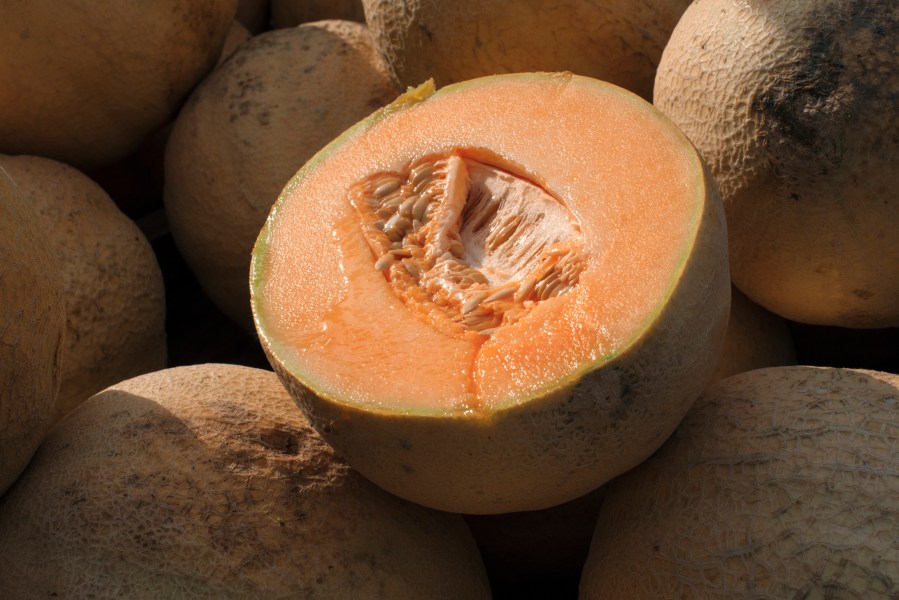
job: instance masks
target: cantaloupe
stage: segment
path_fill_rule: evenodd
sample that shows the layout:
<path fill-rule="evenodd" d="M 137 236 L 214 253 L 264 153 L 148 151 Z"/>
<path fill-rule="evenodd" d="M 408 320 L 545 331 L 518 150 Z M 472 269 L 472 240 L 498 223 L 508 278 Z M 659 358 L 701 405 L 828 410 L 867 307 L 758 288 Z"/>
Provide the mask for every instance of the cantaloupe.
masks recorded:
<path fill-rule="evenodd" d="M 247 274 L 253 243 L 279 193 L 299 167 L 324 145 L 347 128 L 396 97 L 399 91 L 391 82 L 363 24 L 333 19 L 261 34 L 244 44 L 197 88 L 177 118 L 165 150 L 165 209 L 176 245 L 208 295 L 226 316 L 252 330 Z"/>
<path fill-rule="evenodd" d="M 615 598 L 641 599 L 678 598 L 894 598 L 899 596 L 899 474 L 895 465 L 899 443 L 899 375 L 881 372 L 801 366 L 761 369 L 736 375 L 711 386 L 695 404 L 673 436 L 651 459 L 609 484 L 580 586 L 580 600 Z"/>
<path fill-rule="evenodd" d="M 438 2 L 426 0 L 362 0 L 366 19 L 378 48 L 399 84 L 406 86 L 416 85 L 431 77 L 439 86 L 494 74 L 533 71 L 568 71 L 609 81 L 650 99 L 656 68 L 670 33 L 691 0 L 516 0 L 461 0 Z"/>
<path fill-rule="evenodd" d="M 440 89 L 423 84 L 343 134 L 305 165 L 283 191 L 256 243 L 251 274 L 252 302 L 257 330 L 273 365 L 317 429 L 361 473 L 397 495 L 444 510 L 479 514 L 541 509 L 581 496 L 645 459 L 669 435 L 712 374 L 725 331 L 730 296 L 723 211 L 714 184 L 690 142 L 654 107 L 622 88 L 567 72 L 488 77 Z"/>
<path fill-rule="evenodd" d="M 899 199 L 896 184 L 899 179 L 899 69 L 896 42 L 899 32 L 899 3 L 894 1 L 798 0 L 790 2 L 747 2 L 743 0 L 696 0 L 678 23 L 659 65 L 653 102 L 687 134 L 708 162 L 720 187 L 727 214 L 733 282 L 753 301 L 791 321 L 855 328 L 899 327 Z"/>
<path fill-rule="evenodd" d="M 65 329 L 65 308 L 61 273 L 31 210 L 21 191 L 0 166 L 0 496 L 4 493 L 26 466 L 52 423 L 60 380 L 60 367 Z"/>
<path fill-rule="evenodd" d="M 0 155 L 0 165 L 18 186 L 34 214 L 34 225 L 39 229 L 41 242 L 51 253 L 61 272 L 66 305 L 66 331 L 56 418 L 60 417 L 98 391 L 123 379 L 164 368 L 166 364 L 165 298 L 163 277 L 152 248 L 138 227 L 119 210 L 102 188 L 77 169 L 54 160 L 41 157 Z"/>
<path fill-rule="evenodd" d="M 24 475 L 0 503 L 0 598 L 162 598 L 355 600 L 360 598 L 474 600 L 490 598 L 484 566 L 462 517 L 428 510 L 387 494 L 353 472 L 309 426 L 272 372 L 232 365 L 197 365 L 160 371 L 116 384 L 85 402 L 55 426 Z"/>
<path fill-rule="evenodd" d="M 156 0 L 149 2 L 122 2 L 118 0 L 93 0 L 90 4 L 77 0 L 0 0 L 0 82 L 0 153 L 42 155 L 84 168 L 110 164 L 134 151 L 144 138 L 170 120 L 189 92 L 217 61 L 228 27 L 234 18 L 237 0 Z"/>

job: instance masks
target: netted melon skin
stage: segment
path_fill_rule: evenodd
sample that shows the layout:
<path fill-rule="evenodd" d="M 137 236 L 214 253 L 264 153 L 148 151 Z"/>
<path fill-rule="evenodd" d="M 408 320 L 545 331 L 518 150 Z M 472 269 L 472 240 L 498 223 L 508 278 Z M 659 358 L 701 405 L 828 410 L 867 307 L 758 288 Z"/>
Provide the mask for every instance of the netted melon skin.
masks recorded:
<path fill-rule="evenodd" d="M 165 322 L 165 294 L 163 276 L 152 248 L 136 224 L 123 214 L 102 188 L 80 171 L 63 163 L 42 157 L 0 155 L 0 162 L 24 193 L 62 274 L 66 300 L 66 332 L 61 384 L 57 400 L 56 420 L 95 393 L 122 380 L 166 367 L 167 357 Z"/>
<path fill-rule="evenodd" d="M 899 593 L 899 495 L 895 460 L 899 439 L 896 405 L 899 394 L 899 376 L 885 372 L 800 366 L 762 369 L 735 375 L 707 389 L 672 437 L 650 460 L 610 484 L 581 581 L 581 600 L 604 598 L 893 598 Z"/>
<path fill-rule="evenodd" d="M 858 328 L 896 327 L 899 323 L 899 247 L 895 233 L 899 225 L 895 182 L 899 176 L 899 124 L 895 117 L 899 104 L 899 79 L 894 41 L 899 33 L 899 4 L 893 1 L 804 0 L 793 2 L 746 2 L 742 0 L 698 0 L 689 7 L 675 29 L 661 59 L 655 81 L 654 104 L 683 130 L 708 162 L 721 189 L 728 220 L 732 280 L 750 299 L 784 318 L 808 324 Z"/>
<path fill-rule="evenodd" d="M 28 463 L 51 424 L 61 377 L 60 366 L 64 347 L 65 311 L 62 277 L 50 251 L 22 192 L 0 166 L 0 496 L 13 483 Z"/>
<path fill-rule="evenodd" d="M 437 513 L 396 499 L 371 485 L 348 467 L 305 421 L 272 372 L 231 365 L 197 365 L 160 371 L 123 382 L 91 398 L 59 423 L 38 452 L 30 468 L 0 504 L 0 596 L 8 598 L 319 598 L 323 600 L 367 598 L 489 598 L 489 589 L 480 557 L 461 516 Z"/>
<path fill-rule="evenodd" d="M 381 54 L 389 66 L 396 81 L 403 86 L 415 86 L 431 77 L 440 86 L 494 74 L 539 71 L 569 71 L 610 82 L 635 92 L 647 100 L 652 98 L 653 79 L 664 47 L 679 18 L 689 4 L 689 0 L 568 0 L 553 2 L 538 0 L 487 0 L 440 2 L 421 0 L 363 0 L 365 17 Z"/>

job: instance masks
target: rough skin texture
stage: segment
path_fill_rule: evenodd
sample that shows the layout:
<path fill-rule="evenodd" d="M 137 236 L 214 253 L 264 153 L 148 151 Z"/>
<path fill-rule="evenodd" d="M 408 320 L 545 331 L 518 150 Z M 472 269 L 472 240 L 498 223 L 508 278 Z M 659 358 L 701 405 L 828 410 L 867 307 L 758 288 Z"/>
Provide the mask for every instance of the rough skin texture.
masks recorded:
<path fill-rule="evenodd" d="M 665 45 L 678 19 L 689 4 L 689 0 L 521 0 L 514 2 L 499 0 L 478 0 L 443 2 L 423 0 L 363 0 L 366 19 L 379 50 L 389 65 L 397 82 L 403 86 L 413 86 L 433 77 L 438 86 L 499 73 L 542 71 L 569 71 L 615 83 L 651 100 L 655 71 Z"/>
<path fill-rule="evenodd" d="M 142 140 L 169 120 L 192 88 L 214 66 L 236 9 L 236 0 L 157 0 L 150 2 L 122 2 L 118 0 L 94 0 L 88 4 L 80 0 L 0 0 L 0 57 L 0 81 L 6 82 L 0 88 L 0 153 L 31 154 L 53 158 L 83 168 L 109 164 L 135 150 Z"/>
<path fill-rule="evenodd" d="M 893 0 L 806 0 L 787 2 L 764 0 L 696 0 L 679 21 L 658 67 L 654 104 L 683 129 L 705 157 L 720 186 L 727 213 L 733 283 L 755 302 L 786 318 L 804 323 L 858 328 L 899 326 L 899 202 L 895 183 L 899 177 L 899 73 L 896 57 L 896 40 L 899 35 L 899 4 Z"/>
<path fill-rule="evenodd" d="M 0 155 L 0 165 L 17 184 L 35 215 L 35 221 L 62 274 L 66 306 L 66 332 L 61 384 L 57 400 L 57 419 L 98 391 L 122 380 L 166 367 L 165 297 L 162 273 L 150 245 L 137 226 L 120 211 L 101 187 L 77 170 L 62 163 L 41 157 Z"/>
<path fill-rule="evenodd" d="M 53 256 L 46 247 L 44 234 L 35 223 L 36 219 L 21 192 L 0 165 L 0 495 L 8 488 L 26 466 L 52 422 L 60 379 L 60 367 L 65 329 L 65 311 L 62 278 Z"/>
<path fill-rule="evenodd" d="M 715 384 L 699 399 L 671 439 L 647 462 L 610 484 L 581 583 L 580 600 L 607 598 L 651 599 L 780 598 L 863 600 L 899 597 L 899 476 L 895 467 L 899 441 L 899 375 L 870 371 L 807 367 L 780 367 L 742 373 Z"/>
<path fill-rule="evenodd" d="M 239 47 L 236 53 L 198 87 L 178 117 L 166 147 L 165 166 L 165 208 L 176 244 L 208 295 L 227 316 L 252 330 L 247 280 L 252 246 L 281 190 L 298 168 L 325 144 L 371 112 L 394 99 L 399 92 L 389 78 L 364 25 L 345 21 L 323 21 L 290 29 L 266 32 Z"/>
<path fill-rule="evenodd" d="M 461 517 L 430 511 L 390 496 L 362 478 L 339 459 L 307 423 L 271 372 L 230 365 L 200 365 L 160 371 L 121 383 L 89 399 L 54 428 L 26 473 L 0 504 L 0 596 L 6 598 L 297 598 L 330 600 L 435 598 L 447 600 L 490 598 L 486 575 L 473 541 Z"/>

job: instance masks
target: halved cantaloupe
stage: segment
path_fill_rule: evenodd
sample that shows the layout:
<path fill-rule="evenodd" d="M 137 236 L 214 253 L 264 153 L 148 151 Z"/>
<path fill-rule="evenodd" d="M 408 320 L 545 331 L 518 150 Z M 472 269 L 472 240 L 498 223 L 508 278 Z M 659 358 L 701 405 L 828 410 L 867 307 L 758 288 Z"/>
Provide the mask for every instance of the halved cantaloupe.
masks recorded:
<path fill-rule="evenodd" d="M 726 326 L 729 304 L 726 233 L 720 200 L 708 172 L 687 138 L 647 102 L 617 86 L 565 73 L 492 76 L 440 89 L 423 84 L 346 132 L 304 166 L 283 191 L 257 241 L 250 275 L 255 323 L 272 364 L 317 429 L 363 474 L 397 495 L 435 508 L 466 513 L 492 513 L 545 508 L 580 496 L 643 460 L 667 438 L 712 374 Z"/>

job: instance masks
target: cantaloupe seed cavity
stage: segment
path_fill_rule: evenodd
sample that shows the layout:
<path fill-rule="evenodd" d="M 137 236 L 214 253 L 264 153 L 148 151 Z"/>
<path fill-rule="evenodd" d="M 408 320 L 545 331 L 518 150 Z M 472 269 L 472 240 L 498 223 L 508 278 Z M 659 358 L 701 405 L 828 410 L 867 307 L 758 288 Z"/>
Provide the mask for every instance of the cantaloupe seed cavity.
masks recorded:
<path fill-rule="evenodd" d="M 564 295 L 576 285 L 586 262 L 583 238 L 577 219 L 562 202 L 534 182 L 502 168 L 475 159 L 459 151 L 429 156 L 413 161 L 400 171 L 380 172 L 365 178 L 350 188 L 349 199 L 360 218 L 362 232 L 371 251 L 375 269 L 380 270 L 404 305 L 422 316 L 440 330 L 461 334 L 471 330 L 486 336 L 526 315 L 536 303 Z"/>

